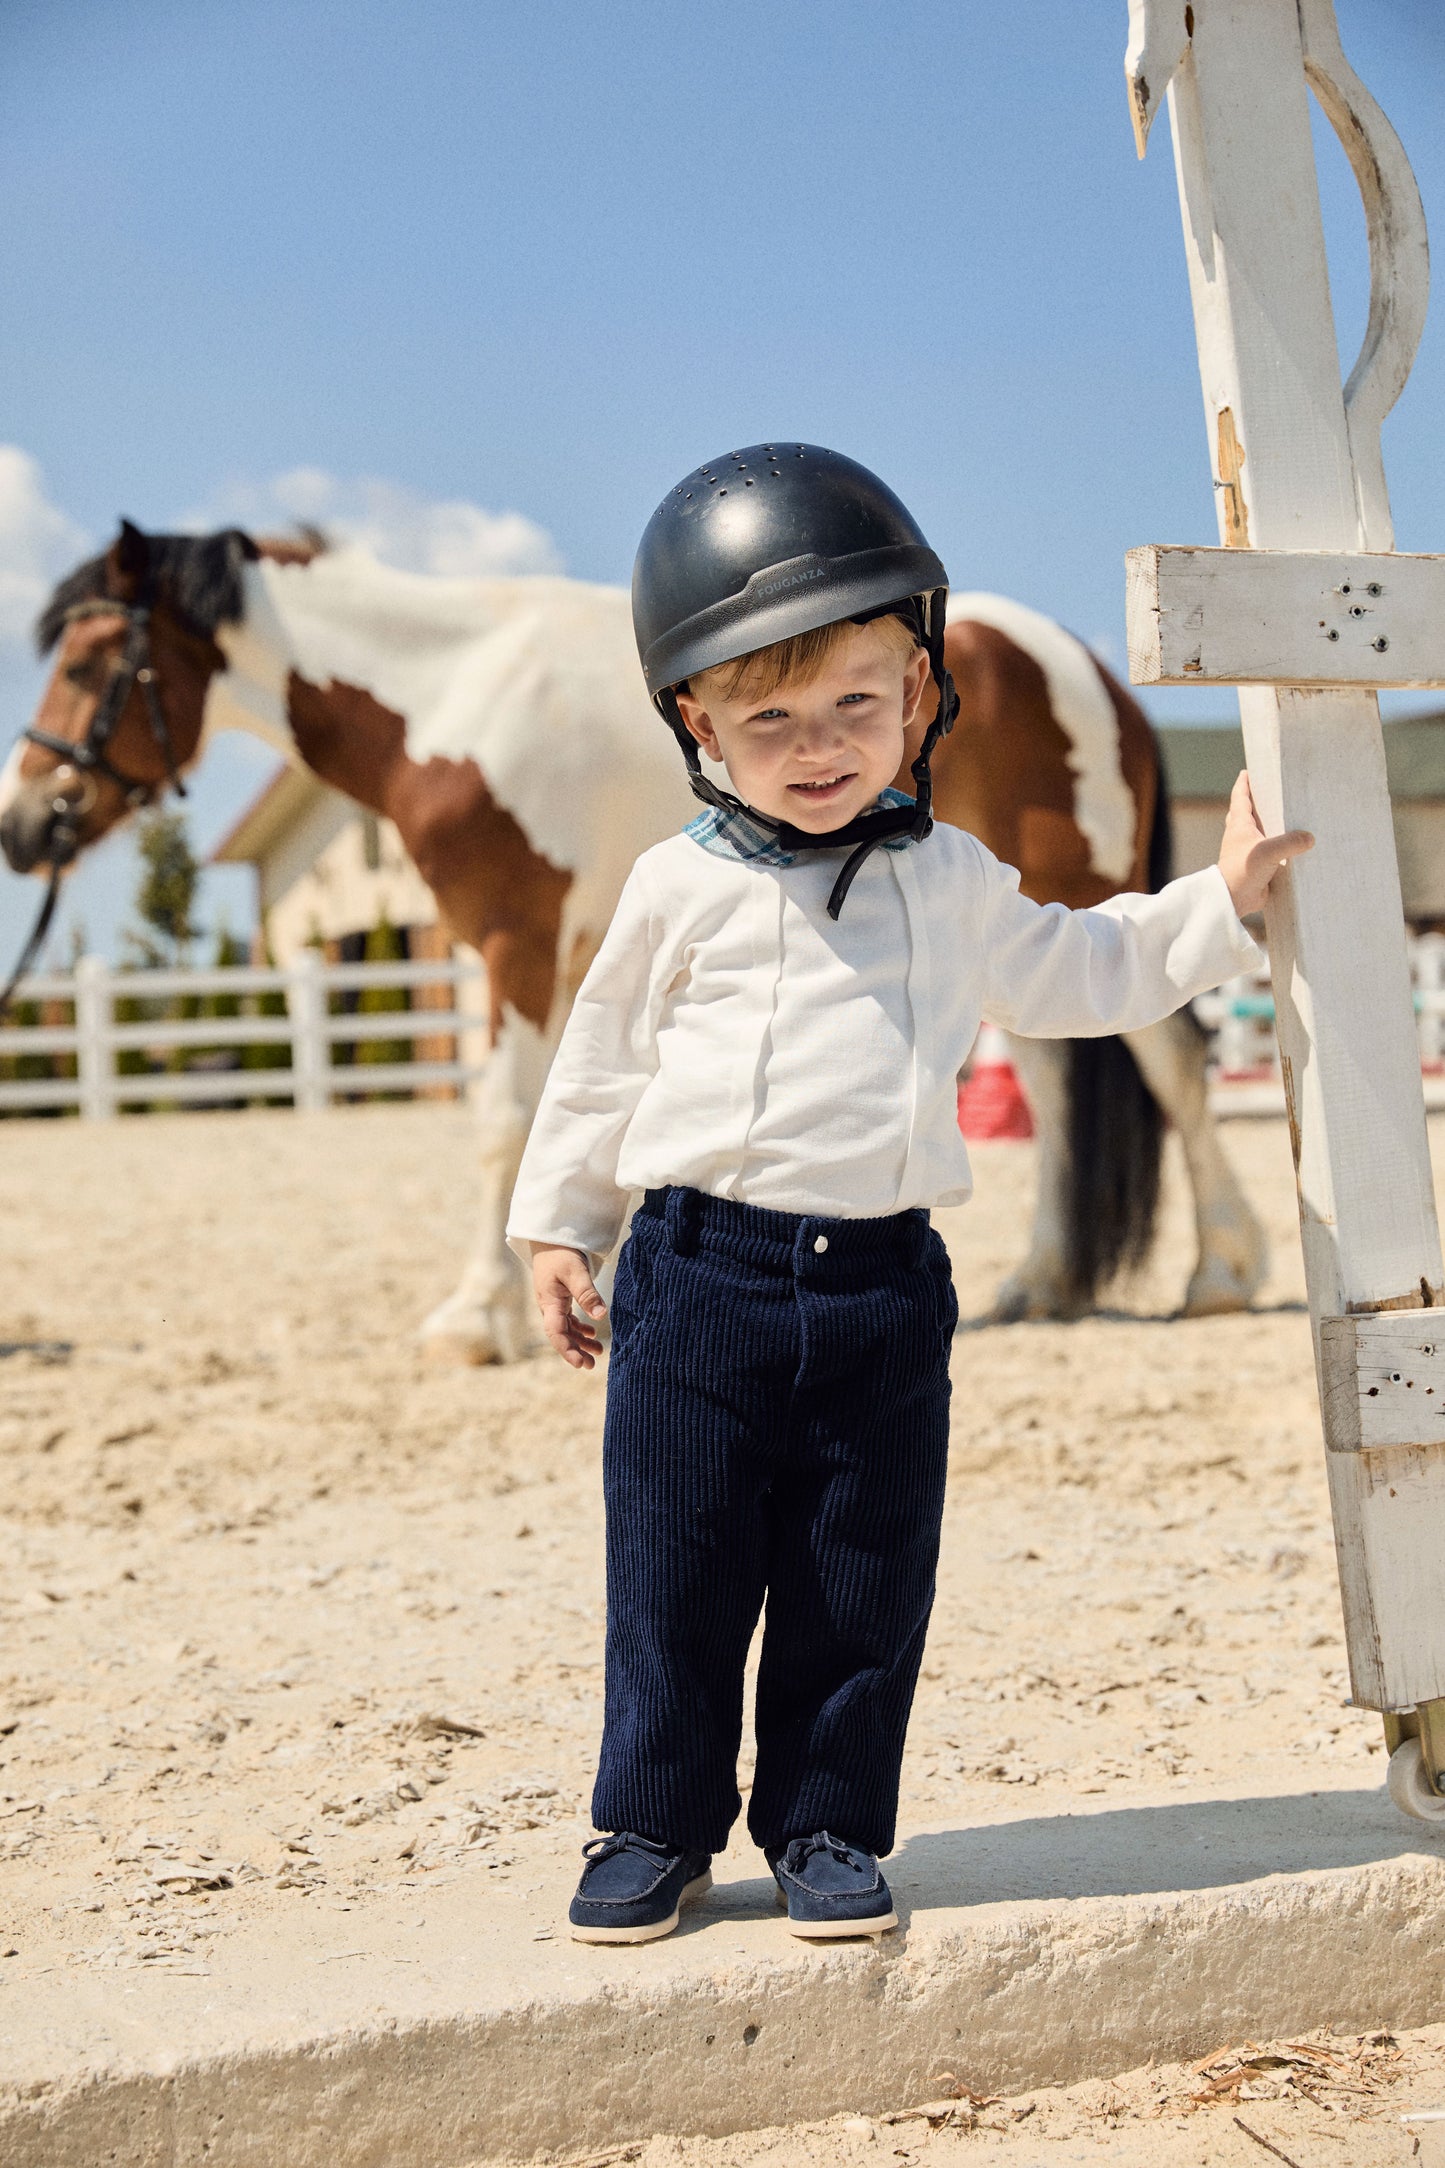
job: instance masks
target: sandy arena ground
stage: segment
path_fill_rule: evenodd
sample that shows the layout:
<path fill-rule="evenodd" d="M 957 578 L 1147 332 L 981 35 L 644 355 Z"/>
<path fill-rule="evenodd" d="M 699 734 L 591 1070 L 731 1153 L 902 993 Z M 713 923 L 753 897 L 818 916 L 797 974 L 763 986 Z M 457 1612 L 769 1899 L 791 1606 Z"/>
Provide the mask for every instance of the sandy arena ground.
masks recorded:
<path fill-rule="evenodd" d="M 5 1125 L 0 1131 L 0 1206 L 9 1264 L 0 1323 L 0 1636 L 0 1993 L 54 1968 L 199 1972 L 240 1919 L 303 1905 L 353 1908 L 429 1876 L 480 1875 L 535 1895 L 539 1935 L 559 1931 L 585 1820 L 601 1688 L 600 1375 L 577 1377 L 548 1355 L 506 1371 L 424 1367 L 410 1333 L 457 1274 L 472 1198 L 470 1121 L 462 1108 L 384 1106 L 303 1118 L 286 1112 Z M 957 1339 L 952 1480 L 937 1608 L 904 1773 L 903 1829 L 1177 1799 L 1379 1787 L 1384 1769 L 1379 1719 L 1349 1709 L 1283 1124 L 1240 1122 L 1228 1138 L 1271 1234 L 1276 1269 L 1253 1315 L 1200 1323 L 1170 1321 L 1189 1267 L 1188 1212 L 1172 1178 L 1158 1266 L 1107 1315 L 1078 1326 L 968 1329 Z M 718 2141 L 661 2139 L 596 2158 L 705 2164 L 913 2160 L 1267 2162 L 1384 2164 L 1409 2159 L 1399 2109 L 1445 2103 L 1445 2049 L 1437 2033 L 1389 2041 L 1318 2040 L 1294 2062 L 1148 2074 L 1016 2102 Z M 1032 1181 L 1028 1148 L 981 1148 L 975 1205 L 942 1218 L 967 1315 L 977 1316 L 1022 1245 Z M 744 1840 L 719 1867 L 721 1876 L 758 1871 Z"/>

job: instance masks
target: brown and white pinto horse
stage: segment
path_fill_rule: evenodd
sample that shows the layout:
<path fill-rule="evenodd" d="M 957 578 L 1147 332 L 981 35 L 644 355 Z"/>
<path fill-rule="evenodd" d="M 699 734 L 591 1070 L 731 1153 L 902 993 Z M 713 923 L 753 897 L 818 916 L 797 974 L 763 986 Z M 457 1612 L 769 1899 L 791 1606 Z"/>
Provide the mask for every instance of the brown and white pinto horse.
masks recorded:
<path fill-rule="evenodd" d="M 531 1303 L 502 1231 L 519 1157 L 556 1038 L 635 856 L 685 823 L 695 809 L 675 747 L 644 695 L 624 592 L 545 576 L 484 581 L 418 577 L 385 568 L 363 551 L 255 541 L 235 529 L 205 537 L 148 536 L 126 523 L 112 548 L 61 582 L 38 625 L 41 646 L 57 658 L 34 722 L 0 774 L 0 846 L 16 871 L 46 870 L 60 824 L 85 848 L 197 760 L 213 731 L 242 726 L 395 825 L 454 935 L 478 949 L 487 967 L 493 1050 L 477 1094 L 482 1168 L 482 1224 L 460 1285 L 421 1328 L 431 1348 L 477 1360 L 512 1360 L 532 1345 Z M 1044 617 L 993 596 L 960 596 L 951 608 L 949 655 L 962 698 L 961 720 L 934 760 L 938 811 L 1020 866 L 1026 893 L 1079 905 L 1158 880 L 1167 820 L 1154 741 L 1141 711 L 1079 644 Z M 1201 1248 L 1185 1307 L 1194 1312 L 1244 1306 L 1263 1272 L 1261 1235 L 1221 1153 L 1205 1108 L 1202 1037 L 1186 1016 L 1120 1041 L 1012 1043 L 1038 1119 L 1042 1150 L 1039 1204 L 1030 1255 L 999 1294 L 1000 1317 L 1077 1315 L 1115 1268 L 1148 1248 L 1157 1183 L 1162 1109 L 1181 1131 L 1194 1185 Z M 88 769 L 65 749 L 82 745 L 106 716 L 104 763 Z"/>

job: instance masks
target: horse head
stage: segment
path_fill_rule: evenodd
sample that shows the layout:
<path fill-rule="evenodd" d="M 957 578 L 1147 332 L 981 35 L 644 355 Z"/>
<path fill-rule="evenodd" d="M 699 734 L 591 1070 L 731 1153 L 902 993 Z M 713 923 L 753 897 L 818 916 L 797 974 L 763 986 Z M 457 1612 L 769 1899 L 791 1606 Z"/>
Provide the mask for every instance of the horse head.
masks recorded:
<path fill-rule="evenodd" d="M 107 552 L 83 564 L 59 584 L 36 625 L 40 653 L 54 653 L 54 666 L 34 717 L 12 752 L 0 779 L 0 848 L 13 871 L 30 872 L 65 864 L 133 811 L 154 802 L 168 786 L 183 790 L 182 777 L 200 749 L 207 686 L 226 662 L 215 635 L 220 624 L 239 621 L 243 610 L 242 567 L 259 553 L 250 537 L 234 529 L 203 537 L 147 535 L 125 520 Z"/>

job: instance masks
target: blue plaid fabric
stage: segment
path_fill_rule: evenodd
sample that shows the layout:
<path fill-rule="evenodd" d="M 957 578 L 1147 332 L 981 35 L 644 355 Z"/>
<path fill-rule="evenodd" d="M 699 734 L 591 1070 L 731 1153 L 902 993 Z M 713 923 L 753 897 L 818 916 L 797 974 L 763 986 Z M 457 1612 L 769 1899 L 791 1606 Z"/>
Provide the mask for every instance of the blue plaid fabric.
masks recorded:
<path fill-rule="evenodd" d="M 735 856 L 747 862 L 786 868 L 796 862 L 797 854 L 782 849 L 771 834 L 746 814 L 707 806 L 683 831 L 708 852 L 724 857 Z M 888 809 L 911 806 L 914 801 L 891 786 L 882 791 L 874 805 Z M 917 839 L 907 834 L 886 839 L 882 847 L 894 851 L 905 849 Z"/>

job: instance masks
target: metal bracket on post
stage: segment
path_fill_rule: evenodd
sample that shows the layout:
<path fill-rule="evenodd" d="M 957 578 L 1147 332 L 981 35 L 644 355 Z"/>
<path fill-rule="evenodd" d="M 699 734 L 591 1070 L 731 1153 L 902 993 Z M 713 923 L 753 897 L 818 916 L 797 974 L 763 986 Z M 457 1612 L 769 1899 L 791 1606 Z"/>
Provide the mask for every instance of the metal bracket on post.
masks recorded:
<path fill-rule="evenodd" d="M 1421 1759 L 1430 1789 L 1445 1799 L 1445 1700 L 1437 1699 L 1419 1704 L 1412 1709 L 1385 1713 L 1383 1721 L 1387 1754 L 1393 1757 L 1408 1739 L 1419 1741 Z"/>

